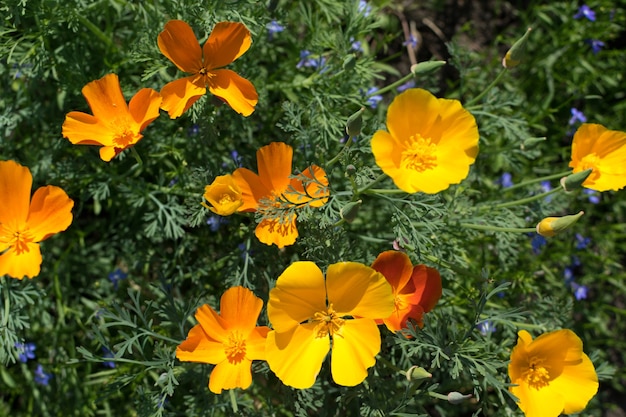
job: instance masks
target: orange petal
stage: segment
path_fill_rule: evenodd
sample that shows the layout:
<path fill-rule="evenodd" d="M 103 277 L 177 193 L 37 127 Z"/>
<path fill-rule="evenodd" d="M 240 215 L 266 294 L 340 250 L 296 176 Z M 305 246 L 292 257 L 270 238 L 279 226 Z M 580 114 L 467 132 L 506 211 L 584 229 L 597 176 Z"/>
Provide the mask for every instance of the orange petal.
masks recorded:
<path fill-rule="evenodd" d="M 128 107 L 126 101 L 123 96 L 117 74 L 108 74 L 102 78 L 91 82 L 82 88 L 82 92 L 88 103 L 94 116 L 102 122 L 111 122 L 118 118 L 126 118 L 128 114 Z"/>
<path fill-rule="evenodd" d="M 27 224 L 29 231 L 34 242 L 40 242 L 52 235 L 67 229 L 72 222 L 73 217 L 71 211 L 74 205 L 74 203 L 61 188 L 54 186 L 46 186 L 38 189 L 34 194 L 32 198 Z"/>
<path fill-rule="evenodd" d="M 32 176 L 28 168 L 10 160 L 8 161 L 0 161 L 0 200 L 2 204 L 0 211 L 0 225 L 7 227 L 12 231 L 22 230 L 26 222 L 29 211 L 31 187 L 32 187 Z M 3 235 L 0 235 L 1 240 Z"/>
<path fill-rule="evenodd" d="M 162 89 L 160 93 L 162 97 L 161 108 L 166 111 L 172 119 L 179 117 L 186 111 L 200 98 L 206 93 L 206 88 L 200 83 L 200 79 L 194 75 L 173 81 L 165 85 Z"/>
<path fill-rule="evenodd" d="M 224 345 L 220 342 L 213 339 L 205 332 L 199 323 L 191 329 L 188 334 L 186 340 L 179 345 L 176 350 L 176 356 L 179 360 L 184 361 L 213 364 L 216 364 L 226 360 Z"/>
<path fill-rule="evenodd" d="M 285 143 L 279 142 L 273 142 L 268 145 L 262 147 L 256 152 L 259 176 L 261 180 L 265 185 L 267 189 L 279 195 L 283 193 L 288 189 L 290 182 L 290 177 L 292 173 L 292 166 L 293 148 Z"/>
<path fill-rule="evenodd" d="M 104 146 L 106 147 L 101 147 L 99 150 L 99 154 L 102 160 L 106 162 L 108 162 L 126 148 L 117 148 L 114 146 Z"/>
<path fill-rule="evenodd" d="M 249 334 L 256 326 L 257 320 L 263 305 L 263 301 L 259 298 L 255 296 L 253 292 L 246 288 L 239 286 L 230 288 L 223 293 L 220 302 L 220 317 L 229 324 L 229 329 L 236 329 L 241 330 L 243 334 Z"/>
<path fill-rule="evenodd" d="M 186 22 L 179 20 L 170 20 L 165 26 L 163 31 L 159 34 L 157 40 L 158 46 L 162 53 L 176 65 L 181 71 L 189 73 L 197 73 L 203 67 L 202 62 L 202 51 L 198 41 L 192 29 Z"/>
<path fill-rule="evenodd" d="M 222 342 L 228 339 L 229 334 L 230 324 L 221 317 L 209 306 L 205 304 L 197 309 L 195 316 L 197 320 L 208 337 L 215 340 L 215 341 Z"/>
<path fill-rule="evenodd" d="M 307 204 L 312 207 L 322 207 L 328 200 L 329 194 L 328 183 L 328 179 L 324 170 L 316 165 L 311 165 L 296 178 L 292 178 L 288 190 L 284 193 L 287 200 L 299 205 Z"/>
<path fill-rule="evenodd" d="M 67 114 L 62 127 L 62 136 L 69 139 L 72 144 L 91 145 L 95 145 L 112 146 L 115 133 L 95 117 L 85 113 L 73 111 Z"/>
<path fill-rule="evenodd" d="M 39 243 L 27 243 L 27 248 L 19 254 L 17 252 L 14 248 L 11 248 L 5 252 L 0 256 L 0 276 L 5 275 L 5 274 L 21 280 L 25 276 L 29 278 L 32 278 L 39 275 L 42 260 Z"/>
<path fill-rule="evenodd" d="M 237 210 L 241 212 L 248 212 L 257 210 L 260 200 L 264 198 L 268 198 L 271 194 L 271 190 L 263 183 L 258 175 L 246 168 L 237 168 L 232 175 L 235 183 L 240 190 L 243 203 Z"/>
<path fill-rule="evenodd" d="M 129 101 L 129 110 L 132 117 L 137 124 L 139 132 L 143 131 L 145 127 L 159 116 L 159 110 L 162 100 L 162 98 L 160 94 L 154 90 L 149 88 L 143 88 Z"/>
<path fill-rule="evenodd" d="M 400 293 L 410 280 L 413 267 L 409 257 L 405 253 L 398 251 L 387 251 L 380 253 L 372 265 L 373 269 L 381 273 L 386 279 L 392 287 L 394 294 Z"/>
<path fill-rule="evenodd" d="M 395 332 L 407 328 L 407 322 L 409 318 L 413 319 L 420 328 L 424 327 L 422 319 L 424 311 L 420 305 L 412 305 L 406 302 L 403 307 L 396 307 L 390 316 L 384 319 L 383 322 L 390 331 Z M 403 297 L 402 295 L 397 297 Z"/>
<path fill-rule="evenodd" d="M 436 305 L 442 294 L 442 286 L 441 277 L 439 273 L 436 269 L 428 267 L 425 265 L 421 264 L 415 266 L 411 277 L 415 287 L 414 295 L 420 298 L 416 299 L 411 297 L 408 301 L 412 304 L 419 304 L 425 312 L 431 311 Z"/>
<path fill-rule="evenodd" d="M 207 69 L 214 69 L 223 67 L 231 63 L 248 50 L 252 42 L 249 30 L 242 23 L 234 22 L 221 22 L 216 24 L 205 44 L 203 48 L 204 60 L 204 64 Z"/>
<path fill-rule="evenodd" d="M 367 369 L 375 364 L 375 357 L 380 350 L 381 341 L 379 329 L 374 321 L 370 319 L 353 319 L 351 320 L 346 320 L 338 333 L 333 336 L 333 344 L 331 356 L 331 368 L 333 379 L 337 384 L 345 386 L 354 386 L 361 383 L 367 376 Z"/>
<path fill-rule="evenodd" d="M 246 358 L 250 360 L 266 360 L 266 355 L 265 348 L 267 335 L 270 331 L 269 327 L 265 326 L 260 326 L 253 329 L 246 341 Z"/>
<path fill-rule="evenodd" d="M 255 88 L 251 82 L 237 74 L 233 71 L 225 69 L 211 71 L 208 81 L 209 89 L 211 93 L 225 101 L 230 107 L 238 113 L 244 116 L 248 116 L 253 113 L 255 107 L 258 102 L 258 95 Z"/>
<path fill-rule="evenodd" d="M 210 391 L 216 394 L 221 394 L 222 390 L 227 390 L 237 388 L 247 389 L 252 384 L 251 365 L 251 360 L 244 359 L 237 363 L 232 363 L 226 360 L 218 364 L 212 371 L 209 381 L 209 387 Z"/>
<path fill-rule="evenodd" d="M 265 218 L 258 224 L 255 230 L 255 234 L 259 241 L 267 245 L 275 244 L 278 248 L 282 248 L 294 244 L 298 236 L 298 232 L 296 226 L 296 214 L 292 214 L 286 218 L 277 218 L 273 219 Z"/>

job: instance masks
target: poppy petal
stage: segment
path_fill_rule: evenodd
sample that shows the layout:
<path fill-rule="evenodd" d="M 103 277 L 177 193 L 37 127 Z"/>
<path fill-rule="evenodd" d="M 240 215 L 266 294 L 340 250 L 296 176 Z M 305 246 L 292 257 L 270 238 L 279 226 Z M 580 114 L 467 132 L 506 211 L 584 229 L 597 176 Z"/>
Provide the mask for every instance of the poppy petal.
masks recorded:
<path fill-rule="evenodd" d="M 225 101 L 230 107 L 238 113 L 244 116 L 248 116 L 254 112 L 255 107 L 258 102 L 258 95 L 255 88 L 251 82 L 237 74 L 233 71 L 225 69 L 211 71 L 210 75 L 207 82 L 211 93 Z"/>
<path fill-rule="evenodd" d="M 159 110 L 162 100 L 162 98 L 160 94 L 154 90 L 149 88 L 143 88 L 135 94 L 129 103 L 129 110 L 132 117 L 137 124 L 139 132 L 143 131 L 147 125 L 156 119 L 159 115 Z"/>
<path fill-rule="evenodd" d="M 40 242 L 52 235 L 67 229 L 72 222 L 73 218 L 71 211 L 74 205 L 74 201 L 68 197 L 64 190 L 55 186 L 47 186 L 37 189 L 32 198 L 27 224 L 29 231 L 34 242 Z"/>
<path fill-rule="evenodd" d="M 265 350 L 267 334 L 269 333 L 270 329 L 266 326 L 258 326 L 260 327 L 255 327 L 249 335 L 246 341 L 246 358 L 252 360 L 266 360 L 266 354 Z"/>
<path fill-rule="evenodd" d="M 429 312 L 434 308 L 441 297 L 442 293 L 442 283 L 440 273 L 435 269 L 422 264 L 414 266 L 411 278 L 415 287 L 414 296 L 409 298 L 408 301 L 412 304 L 418 304 L 422 307 L 424 312 Z"/>
<path fill-rule="evenodd" d="M 204 64 L 207 69 L 214 69 L 223 67 L 231 63 L 248 50 L 252 42 L 249 30 L 242 23 L 234 22 L 218 22 L 215 26 L 203 47 L 204 60 Z"/>
<path fill-rule="evenodd" d="M 0 161 L 0 200 L 2 203 L 2 208 L 0 211 L 0 225 L 10 228 L 11 231 L 22 230 L 25 225 L 29 212 L 30 196 L 32 185 L 32 176 L 28 168 L 17 163 L 14 161 L 11 160 L 7 161 Z M 3 235 L 0 235 L 1 240 Z"/>
<path fill-rule="evenodd" d="M 251 360 L 244 359 L 239 362 L 230 362 L 227 360 L 219 363 L 212 371 L 209 380 L 209 387 L 210 391 L 216 394 L 221 394 L 222 390 L 227 390 L 237 388 L 247 389 L 252 384 L 251 364 Z"/>
<path fill-rule="evenodd" d="M 117 118 L 125 118 L 128 113 L 128 107 L 125 99 L 122 93 L 119 81 L 117 74 L 108 74 L 100 79 L 90 82 L 82 88 L 82 93 L 86 99 L 93 114 L 98 120 L 114 122 Z"/>
<path fill-rule="evenodd" d="M 322 168 L 315 165 L 311 165 L 296 178 L 291 178 L 289 187 L 284 194 L 287 200 L 295 204 L 300 205 L 306 204 L 312 207 L 321 207 L 328 201 L 329 193 L 328 185 L 329 183 L 325 172 Z"/>
<path fill-rule="evenodd" d="M 269 190 L 278 195 L 282 194 L 288 189 L 290 182 L 290 177 L 292 173 L 292 168 L 293 148 L 282 142 L 273 142 L 268 145 L 261 147 L 256 153 L 259 176 L 261 180 Z"/>
<path fill-rule="evenodd" d="M 256 327 L 257 320 L 263 306 L 263 302 L 260 298 L 256 297 L 252 291 L 246 288 L 239 286 L 227 289 L 223 294 L 220 301 L 220 315 L 223 320 L 229 324 L 229 329 L 233 330 L 236 329 L 247 335 Z"/>
<path fill-rule="evenodd" d="M 550 386 L 563 394 L 565 403 L 564 408 L 564 414 L 571 414 L 578 413 L 584 409 L 597 392 L 599 387 L 598 378 L 593 364 L 587 355 L 583 353 L 576 365 L 566 366 L 561 374 L 557 378 L 550 382 Z"/>
<path fill-rule="evenodd" d="M 399 251 L 387 251 L 380 253 L 372 265 L 372 268 L 382 274 L 393 288 L 394 294 L 400 293 L 410 280 L 413 269 L 413 266 L 410 259 L 407 254 Z"/>
<path fill-rule="evenodd" d="M 74 111 L 67 114 L 64 122 L 62 126 L 62 135 L 69 140 L 73 144 L 111 146 L 116 133 L 109 129 L 94 116 L 80 112 Z"/>
<path fill-rule="evenodd" d="M 255 235 L 259 241 L 267 245 L 275 244 L 278 248 L 282 248 L 294 244 L 298 236 L 298 233 L 296 225 L 296 215 L 292 213 L 293 214 L 283 216 L 286 218 L 264 218 L 257 226 L 255 230 Z"/>
<path fill-rule="evenodd" d="M 32 278 L 39 275 L 42 259 L 39 244 L 30 242 L 32 243 L 26 243 L 26 248 L 18 254 L 15 248 L 10 248 L 0 256 L 0 276 L 5 275 L 5 274 L 21 280 L 25 276 L 29 278 Z"/>
<path fill-rule="evenodd" d="M 345 321 L 338 334 L 333 335 L 333 344 L 331 356 L 331 370 L 333 379 L 337 384 L 345 386 L 354 386 L 362 382 L 367 376 L 367 369 L 375 364 L 375 356 L 379 353 L 381 342 L 379 330 L 374 321 L 370 319 L 354 319 Z"/>
<path fill-rule="evenodd" d="M 206 304 L 199 307 L 195 313 L 195 317 L 203 329 L 207 336 L 216 341 L 221 342 L 228 340 L 228 337 L 230 333 L 230 323 L 226 321 L 209 306 Z"/>
<path fill-rule="evenodd" d="M 181 361 L 185 361 L 212 364 L 216 364 L 226 360 L 225 348 L 223 344 L 213 339 L 205 332 L 199 323 L 191 329 L 188 334 L 186 340 L 179 345 L 176 350 L 176 357 Z"/>
<path fill-rule="evenodd" d="M 196 76 L 193 76 L 175 80 L 167 84 L 162 88 L 160 93 L 162 97 L 161 109 L 167 111 L 171 119 L 179 118 L 185 112 L 199 99 L 206 93 L 206 88 L 200 83 L 200 79 Z"/>
<path fill-rule="evenodd" d="M 186 22 L 179 20 L 171 20 L 166 23 L 163 31 L 158 36 L 157 42 L 159 48 L 163 54 L 178 67 L 181 71 L 195 74 L 203 67 L 202 62 L 202 50 L 192 28 Z"/>
<path fill-rule="evenodd" d="M 267 198 L 271 195 L 271 192 L 261 180 L 261 178 L 255 173 L 246 168 L 237 168 L 232 175 L 234 180 L 241 192 L 241 196 L 243 203 L 238 209 L 238 211 L 243 212 L 255 211 L 262 199 Z"/>
<path fill-rule="evenodd" d="M 538 390 L 526 384 L 521 384 L 510 388 L 511 392 L 519 399 L 518 405 L 525 415 L 525 417 L 534 417 L 559 416 L 564 408 L 564 402 L 562 394 L 548 386 Z"/>

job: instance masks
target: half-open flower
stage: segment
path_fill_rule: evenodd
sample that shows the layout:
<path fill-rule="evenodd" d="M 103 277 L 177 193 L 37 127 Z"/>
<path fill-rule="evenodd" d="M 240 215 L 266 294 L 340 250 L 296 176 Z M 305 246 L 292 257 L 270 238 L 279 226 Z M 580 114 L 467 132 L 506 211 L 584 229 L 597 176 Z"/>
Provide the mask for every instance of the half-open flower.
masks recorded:
<path fill-rule="evenodd" d="M 159 116 L 159 107 L 161 103 L 161 96 L 154 90 L 147 88 L 142 89 L 129 101 L 128 106 L 122 94 L 117 74 L 109 74 L 100 79 L 89 83 L 83 88 L 82 92 L 94 115 L 76 111 L 67 114 L 62 127 L 62 135 L 74 144 L 95 145 L 100 146 L 100 158 L 107 162 L 124 150 L 136 144 L 144 136 L 140 133 L 155 119 Z"/>
<path fill-rule="evenodd" d="M 251 115 L 258 100 L 258 95 L 252 83 L 231 70 L 221 68 L 233 62 L 248 50 L 251 44 L 250 32 L 242 23 L 232 22 L 217 22 L 202 49 L 192 29 L 186 22 L 179 20 L 170 20 L 158 37 L 158 44 L 160 51 L 182 71 L 193 75 L 167 83 L 161 91 L 163 98 L 162 109 L 166 110 L 171 118 L 177 118 L 190 108 L 192 104 L 205 94 L 207 86 L 211 93 L 224 101 L 237 112 L 245 116 Z"/>
<path fill-rule="evenodd" d="M 592 171 L 588 178 L 582 183 L 583 187 L 598 191 L 619 190 L 626 186 L 626 132 L 609 130 L 602 125 L 585 123 L 581 125 L 574 135 L 572 145 L 571 160 L 569 164 L 574 173 L 591 169 Z"/>
<path fill-rule="evenodd" d="M 217 176 L 212 184 L 206 186 L 205 189 L 204 197 L 210 205 L 203 203 L 203 205 L 216 214 L 223 216 L 227 216 L 233 214 L 243 203 L 241 191 L 233 179 L 232 175 L 228 174 L 223 176 Z"/>
<path fill-rule="evenodd" d="M 385 251 L 378 256 L 372 265 L 373 269 L 383 274 L 393 289 L 394 301 L 394 311 L 387 317 L 378 321 L 385 324 L 390 331 L 395 332 L 407 328 L 407 322 L 410 318 L 421 328 L 423 324 L 423 314 L 432 310 L 442 295 L 442 284 L 439 272 L 435 269 L 422 264 L 413 266 L 408 256 L 404 252 L 396 251 Z"/>
<path fill-rule="evenodd" d="M 391 177 L 398 188 L 409 193 L 422 192 L 433 194 L 446 189 L 452 184 L 456 184 L 466 178 L 478 152 L 479 135 L 475 119 L 457 100 L 437 98 L 424 89 L 409 89 L 397 96 L 389 106 L 387 116 L 387 131 L 375 131 L 371 144 L 376 163 L 387 175 Z"/>
<path fill-rule="evenodd" d="M 214 393 L 219 394 L 224 390 L 238 388 L 247 389 L 252 383 L 251 365 L 253 360 L 265 360 L 265 348 L 266 338 L 269 328 L 265 326 L 255 326 L 264 302 L 247 289 L 239 286 L 228 289 L 221 297 L 219 314 L 207 305 L 199 307 L 195 316 L 199 323 L 190 330 L 187 339 L 176 348 L 176 356 L 179 360 L 212 364 L 216 365 L 211 374 L 209 381 L 209 389 Z"/>
<path fill-rule="evenodd" d="M 582 349 L 582 342 L 573 331 L 565 329 L 545 333 L 533 340 L 531 335 L 524 330 L 518 332 L 518 344 L 512 351 L 508 371 L 512 386 L 510 390 L 518 399 L 518 405 L 527 417 L 556 417 L 563 413 L 567 414 L 580 413 L 598 390 L 598 379 L 593 364 Z"/>
<path fill-rule="evenodd" d="M 313 262 L 299 261 L 289 266 L 277 280 L 276 287 L 271 290 L 268 305 L 268 316 L 274 330 L 268 333 L 266 351 L 267 361 L 271 369 L 284 384 L 297 388 L 307 388 L 313 385 L 323 362 L 330 349 L 332 339 L 331 370 L 333 380 L 340 385 L 353 386 L 362 382 L 367 375 L 367 369 L 375 364 L 375 356 L 380 350 L 381 341 L 375 318 L 388 316 L 393 308 L 393 297 L 390 286 L 382 275 L 369 267 L 355 262 L 345 262 L 329 265 L 325 278 L 322 272 Z"/>
<path fill-rule="evenodd" d="M 67 229 L 71 223 L 73 218 L 71 211 L 74 203 L 61 188 L 49 185 L 36 190 L 31 199 L 32 176 L 29 169 L 13 161 L 0 161 L 0 229 L 0 276 L 5 274 L 21 280 L 25 276 L 32 278 L 39 274 L 42 258 L 39 243 L 51 236 Z"/>

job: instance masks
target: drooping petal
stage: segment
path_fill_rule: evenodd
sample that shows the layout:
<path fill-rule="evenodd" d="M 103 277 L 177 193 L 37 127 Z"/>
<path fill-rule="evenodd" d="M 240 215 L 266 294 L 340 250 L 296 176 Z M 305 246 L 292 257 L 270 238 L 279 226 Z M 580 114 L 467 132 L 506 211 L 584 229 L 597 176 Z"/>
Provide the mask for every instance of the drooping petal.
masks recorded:
<path fill-rule="evenodd" d="M 256 211 L 260 201 L 265 198 L 269 198 L 271 194 L 271 190 L 263 183 L 258 175 L 246 168 L 237 168 L 232 175 L 235 183 L 240 190 L 243 203 L 237 210 L 241 212 L 245 212 Z"/>
<path fill-rule="evenodd" d="M 355 386 L 362 382 L 367 377 L 367 369 L 375 364 L 375 356 L 379 353 L 381 344 L 380 333 L 378 328 L 372 319 L 356 319 L 346 320 L 338 333 L 333 336 L 333 344 L 331 356 L 331 370 L 333 379 L 337 384 L 345 386 Z"/>
<path fill-rule="evenodd" d="M 213 339 L 205 332 L 199 323 L 191 329 L 188 334 L 186 340 L 179 345 L 176 350 L 176 356 L 179 360 L 184 361 L 213 364 L 217 364 L 226 360 L 225 348 L 223 344 Z"/>
<path fill-rule="evenodd" d="M 265 185 L 267 189 L 275 193 L 280 194 L 287 190 L 290 183 L 290 178 L 292 171 L 292 166 L 293 148 L 285 143 L 281 142 L 273 142 L 268 145 L 262 147 L 256 152 L 259 176 L 261 180 Z"/>
<path fill-rule="evenodd" d="M 67 114 L 64 122 L 62 126 L 62 136 L 69 139 L 72 144 L 111 146 L 116 133 L 107 127 L 106 125 L 93 116 L 82 112 L 73 111 Z"/>
<path fill-rule="evenodd" d="M 7 161 L 0 161 L 0 199 L 1 203 L 0 214 L 0 222 L 13 231 L 22 230 L 28 217 L 32 184 L 32 176 L 28 168 L 21 165 L 12 160 Z"/>
<path fill-rule="evenodd" d="M 82 92 L 88 103 L 94 116 L 101 121 L 112 121 L 121 117 L 125 117 L 128 113 L 128 107 L 126 101 L 123 96 L 117 74 L 108 74 L 102 78 L 91 82 L 83 87 Z"/>
<path fill-rule="evenodd" d="M 139 132 L 143 131 L 147 125 L 156 119 L 159 115 L 159 110 L 162 100 L 162 98 L 160 94 L 154 90 L 149 88 L 143 88 L 129 101 L 129 110 L 132 117 L 137 124 Z"/>
<path fill-rule="evenodd" d="M 231 70 L 224 69 L 212 70 L 207 82 L 210 92 L 224 101 L 234 110 L 238 113 L 244 116 L 248 116 L 254 112 L 255 107 L 258 102 L 258 95 L 255 88 L 251 82 Z"/>
<path fill-rule="evenodd" d="M 592 362 L 586 354 L 582 353 L 579 361 L 571 361 L 574 363 L 565 365 L 562 373 L 554 380 L 550 382 L 550 386 L 563 395 L 564 399 L 564 414 L 571 414 L 578 413 L 584 409 L 597 392 L 599 386 L 597 374 Z"/>
<path fill-rule="evenodd" d="M 227 390 L 237 388 L 247 389 L 252 384 L 251 365 L 251 361 L 246 359 L 239 362 L 229 362 L 228 360 L 220 362 L 212 371 L 209 380 L 209 387 L 210 391 L 216 394 L 221 394 L 222 390 Z"/>
<path fill-rule="evenodd" d="M 392 287 L 394 294 L 400 293 L 410 280 L 413 268 L 410 258 L 404 252 L 396 251 L 387 251 L 380 253 L 372 265 L 372 269 L 376 270 L 382 274 Z"/>
<path fill-rule="evenodd" d="M 292 178 L 289 186 L 284 194 L 287 200 L 295 204 L 300 205 L 307 204 L 312 207 L 322 207 L 328 200 L 330 194 L 328 186 L 328 179 L 324 170 L 316 165 L 311 165 L 296 178 Z"/>
<path fill-rule="evenodd" d="M 206 88 L 201 82 L 200 78 L 196 76 L 191 76 L 176 80 L 167 84 L 162 88 L 160 93 L 162 97 L 161 109 L 167 111 L 171 119 L 178 118 L 186 111 L 199 99 L 206 93 Z"/>
<path fill-rule="evenodd" d="M 220 315 L 223 320 L 228 323 L 231 330 L 235 329 L 239 330 L 246 335 L 250 333 L 256 326 L 257 320 L 263 306 L 263 302 L 260 298 L 256 297 L 252 291 L 246 288 L 239 286 L 227 289 L 223 294 L 220 301 Z"/>
<path fill-rule="evenodd" d="M 202 62 L 202 50 L 192 28 L 186 22 L 179 20 L 171 20 L 166 23 L 163 31 L 158 35 L 157 43 L 161 52 L 177 66 L 181 71 L 195 74 L 203 67 Z"/>
<path fill-rule="evenodd" d="M 441 277 L 438 271 L 435 269 L 422 264 L 414 266 L 411 278 L 415 288 L 413 295 L 418 298 L 411 297 L 408 301 L 413 304 L 419 304 L 425 312 L 431 311 L 436 305 L 442 294 L 442 284 Z"/>
<path fill-rule="evenodd" d="M 27 226 L 32 238 L 33 242 L 40 242 L 52 235 L 58 233 L 67 229 L 73 221 L 72 210 L 74 203 L 61 188 L 54 186 L 46 186 L 38 189 L 33 195 L 30 207 L 30 212 L 27 221 Z"/>
<path fill-rule="evenodd" d="M 252 42 L 249 30 L 242 23 L 234 22 L 220 22 L 216 24 L 203 47 L 204 60 L 204 64 L 207 69 L 214 69 L 223 67 L 231 63 L 248 50 Z"/>
<path fill-rule="evenodd" d="M 32 278 L 39 275 L 42 260 L 39 243 L 25 243 L 26 248 L 18 254 L 18 251 L 14 248 L 10 248 L 0 256 L 0 276 L 5 275 L 5 274 L 21 280 L 25 276 L 29 278 Z"/>
<path fill-rule="evenodd" d="M 124 150 L 125 149 L 114 147 L 116 146 L 104 146 L 99 149 L 99 153 L 100 157 L 104 162 L 108 162 L 110 161 L 116 156 Z"/>
<path fill-rule="evenodd" d="M 279 332 L 285 332 L 313 317 L 315 313 L 326 310 L 326 290 L 322 271 L 313 262 L 305 261 L 299 261 L 291 264 L 277 279 L 275 288 L 270 291 L 267 312 L 269 320 L 275 330 Z"/>
<path fill-rule="evenodd" d="M 269 327 L 263 326 L 258 326 L 260 327 L 255 327 L 249 335 L 246 341 L 246 358 L 250 360 L 266 360 L 266 355 L 265 348 L 267 335 L 270 331 Z"/>
<path fill-rule="evenodd" d="M 195 317 L 203 329 L 207 336 L 219 342 L 223 342 L 227 340 L 230 333 L 230 329 L 231 323 L 226 321 L 209 306 L 205 304 L 199 307 L 196 312 Z"/>
<path fill-rule="evenodd" d="M 375 319 L 389 316 L 393 310 L 394 304 L 394 298 L 391 287 L 383 275 L 367 266 L 356 262 L 341 262 L 329 265 L 326 276 L 326 285 L 328 296 L 328 302 L 332 305 L 339 316 L 357 316 Z"/>
<path fill-rule="evenodd" d="M 255 230 L 255 235 L 261 243 L 268 245 L 275 244 L 278 248 L 282 248 L 294 244 L 298 236 L 298 233 L 296 225 L 296 215 L 292 213 L 291 215 L 285 215 L 286 218 L 276 218 L 272 219 L 268 218 L 264 218 L 257 226 Z"/>
<path fill-rule="evenodd" d="M 321 337 L 316 337 L 315 329 L 316 323 L 307 323 L 295 327 L 288 331 L 280 333 L 276 331 L 270 331 L 267 336 L 266 353 L 266 359 L 270 368 L 284 384 L 299 389 L 310 388 L 314 383 L 323 362 L 330 348 L 330 340 L 329 336 Z"/>

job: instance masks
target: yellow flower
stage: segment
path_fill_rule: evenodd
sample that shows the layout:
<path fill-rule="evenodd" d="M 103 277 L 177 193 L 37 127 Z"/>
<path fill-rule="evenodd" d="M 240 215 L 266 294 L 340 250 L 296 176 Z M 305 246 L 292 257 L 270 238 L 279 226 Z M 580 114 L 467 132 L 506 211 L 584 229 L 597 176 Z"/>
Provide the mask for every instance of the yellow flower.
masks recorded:
<path fill-rule="evenodd" d="M 517 384 L 509 389 L 518 399 L 518 405 L 527 417 L 557 417 L 562 413 L 569 414 L 581 412 L 598 390 L 598 381 L 594 366 L 588 357 L 582 350 L 582 342 L 571 330 L 559 330 L 543 334 L 533 341 L 532 337 L 526 330 L 518 331 L 518 342 L 512 353 L 508 371 L 512 384 Z"/>
<path fill-rule="evenodd" d="M 107 162 L 124 150 L 134 145 L 143 137 L 141 133 L 151 122 L 159 116 L 159 107 L 161 103 L 161 96 L 154 90 L 147 88 L 140 90 L 127 104 L 122 94 L 117 74 L 109 74 L 100 79 L 89 83 L 81 90 L 93 113 L 93 116 L 82 112 L 74 111 L 67 114 L 62 127 L 62 135 L 74 144 L 100 145 L 100 156 L 102 160 Z"/>
<path fill-rule="evenodd" d="M 233 62 L 247 51 L 251 44 L 250 32 L 243 24 L 235 22 L 223 22 L 217 23 L 201 49 L 192 29 L 188 24 L 180 20 L 172 20 L 167 22 L 164 29 L 158 36 L 158 44 L 160 51 L 182 71 L 193 75 L 167 83 L 161 91 L 163 102 L 161 108 L 168 112 L 170 118 L 177 118 L 190 108 L 206 91 L 207 85 L 210 92 L 224 101 L 235 111 L 245 116 L 251 115 L 258 100 L 258 95 L 252 83 L 231 70 L 219 69 Z"/>
<path fill-rule="evenodd" d="M 398 188 L 409 193 L 422 192 L 433 194 L 446 189 L 452 184 L 456 184 L 468 176 L 470 166 L 474 163 L 478 150 L 479 135 L 474 117 L 456 100 L 437 98 L 424 89 L 409 89 L 396 97 L 389 107 L 387 117 L 387 128 L 389 132 L 377 131 L 372 138 L 371 147 L 377 164 L 387 175 L 391 177 Z"/>
<path fill-rule="evenodd" d="M 537 224 L 536 229 L 537 233 L 542 236 L 547 237 L 551 237 L 563 231 L 571 226 L 578 221 L 578 219 L 584 214 L 583 210 L 578 213 L 573 215 L 568 215 L 560 217 L 548 217 L 543 219 Z"/>
<path fill-rule="evenodd" d="M 269 328 L 265 326 L 256 327 L 256 323 L 263 304 L 262 300 L 247 289 L 239 286 L 228 289 L 221 297 L 219 314 L 206 304 L 197 309 L 195 316 L 199 323 L 190 330 L 187 339 L 177 347 L 176 356 L 179 360 L 212 364 L 216 365 L 211 374 L 209 381 L 209 389 L 214 393 L 219 394 L 224 390 L 239 388 L 245 389 L 249 387 L 252 381 L 251 369 L 252 360 L 265 360 L 265 346 L 266 338 Z"/>
<path fill-rule="evenodd" d="M 592 168 L 592 172 L 582 185 L 587 188 L 598 191 L 619 190 L 626 186 L 626 133 L 618 131 L 609 130 L 600 124 L 582 124 L 573 137 L 571 160 L 569 165 L 575 173 Z"/>
<path fill-rule="evenodd" d="M 375 356 L 380 350 L 381 338 L 375 319 L 389 316 L 393 309 L 394 299 L 391 288 L 383 276 L 369 267 L 355 262 L 345 262 L 333 264 L 328 267 L 325 280 L 321 270 L 313 262 L 299 261 L 289 266 L 278 279 L 275 287 L 270 292 L 267 311 L 273 330 L 267 335 L 266 359 L 271 369 L 284 384 L 297 388 L 307 388 L 313 385 L 332 343 L 331 370 L 333 379 L 338 385 L 353 386 L 362 382 L 367 375 L 367 369 L 375 364 Z"/>
<path fill-rule="evenodd" d="M 227 216 L 233 214 L 243 203 L 241 191 L 230 174 L 228 175 L 220 176 L 216 177 L 212 184 L 206 186 L 205 189 L 204 198 L 212 205 L 210 206 L 203 203 L 208 209 L 217 214 L 223 216 Z"/>
<path fill-rule="evenodd" d="M 233 173 L 233 177 L 242 194 L 243 203 L 237 210 L 243 212 L 259 212 L 263 214 L 263 218 L 254 231 L 259 241 L 268 245 L 276 244 L 280 248 L 293 244 L 298 236 L 296 225 L 296 215 L 292 210 L 307 205 L 313 207 L 320 207 L 327 202 L 329 194 L 326 174 L 322 168 L 312 165 L 296 177 L 292 177 L 292 164 L 293 150 L 291 146 L 280 142 L 273 142 L 257 150 L 258 175 L 246 168 L 239 168 Z"/>
<path fill-rule="evenodd" d="M 17 279 L 21 279 L 25 276 L 32 278 L 39 274 L 42 261 L 39 243 L 51 236 L 67 229 L 73 220 L 71 210 L 74 203 L 61 188 L 54 186 L 47 186 L 37 189 L 31 199 L 32 176 L 29 169 L 13 161 L 0 161 L 0 277 L 5 274 Z"/>

